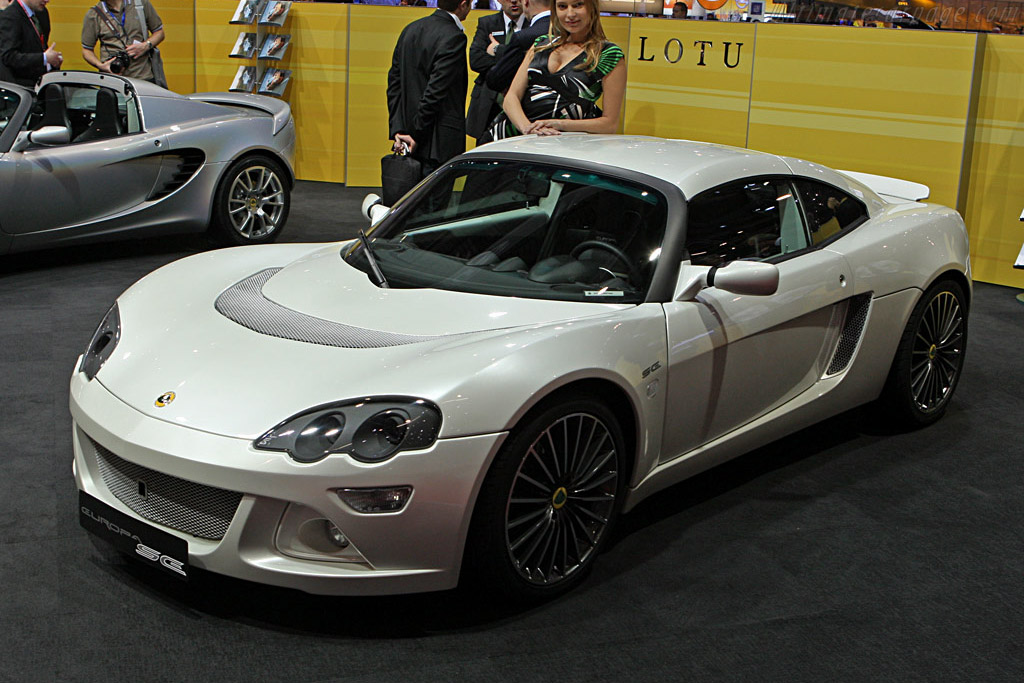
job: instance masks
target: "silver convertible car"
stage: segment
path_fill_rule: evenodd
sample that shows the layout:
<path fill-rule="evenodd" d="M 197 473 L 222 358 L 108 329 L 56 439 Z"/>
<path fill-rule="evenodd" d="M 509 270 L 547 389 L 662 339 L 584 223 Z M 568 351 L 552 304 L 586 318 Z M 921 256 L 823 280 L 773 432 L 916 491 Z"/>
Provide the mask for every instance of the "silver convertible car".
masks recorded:
<path fill-rule="evenodd" d="M 108 74 L 77 72 L 53 72 L 44 76 L 36 91 L 0 81 L 0 251 L 4 253 L 132 235 L 207 231 L 226 244 L 257 244 L 275 240 L 283 228 L 289 212 L 295 132 L 289 105 L 273 98 L 239 93 L 209 93 L 181 96 L 149 83 Z"/>
<path fill-rule="evenodd" d="M 618 515 L 654 492 L 779 437 L 858 405 L 876 401 L 883 415 L 912 426 L 928 425 L 946 411 L 963 368 L 971 290 L 967 233 L 956 211 L 920 201 L 929 189 L 914 183 L 832 170 L 800 160 L 716 145 L 639 137 L 570 134 L 543 138 L 528 136 L 485 145 L 451 161 L 389 209 L 371 195 L 364 204 L 371 230 L 352 242 L 232 248 L 175 262 L 146 276 L 118 297 L 71 375 L 74 463 L 83 526 L 135 557 L 182 579 L 198 569 L 327 595 L 445 590 L 464 580 L 511 598 L 551 597 L 579 582 L 598 556 Z"/>

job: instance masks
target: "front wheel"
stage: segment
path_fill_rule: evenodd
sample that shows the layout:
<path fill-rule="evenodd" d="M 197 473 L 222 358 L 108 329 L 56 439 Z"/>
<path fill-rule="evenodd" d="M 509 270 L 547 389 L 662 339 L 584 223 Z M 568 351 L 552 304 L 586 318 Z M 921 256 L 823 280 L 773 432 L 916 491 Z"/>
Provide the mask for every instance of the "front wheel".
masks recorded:
<path fill-rule="evenodd" d="M 912 312 L 900 341 L 881 399 L 881 405 L 887 410 L 888 416 L 899 425 L 909 427 L 922 427 L 937 421 L 944 413 L 951 399 L 962 372 L 967 340 L 967 325 L 968 305 L 963 289 L 957 282 L 944 280 L 933 284 L 925 293 Z"/>
<path fill-rule="evenodd" d="M 215 194 L 212 216 L 211 232 L 215 238 L 224 243 L 234 245 L 261 244 L 276 240 L 284 226 L 290 209 L 290 193 L 287 177 L 279 162 L 267 156 L 259 155 L 239 160 L 228 169 Z"/>
<path fill-rule="evenodd" d="M 625 448 L 618 420 L 603 403 L 581 397 L 553 405 L 515 429 L 499 453 L 482 486 L 467 542 L 465 568 L 474 587 L 513 601 L 528 601 L 553 597 L 580 583 L 607 539 L 621 507 L 625 486 Z"/>

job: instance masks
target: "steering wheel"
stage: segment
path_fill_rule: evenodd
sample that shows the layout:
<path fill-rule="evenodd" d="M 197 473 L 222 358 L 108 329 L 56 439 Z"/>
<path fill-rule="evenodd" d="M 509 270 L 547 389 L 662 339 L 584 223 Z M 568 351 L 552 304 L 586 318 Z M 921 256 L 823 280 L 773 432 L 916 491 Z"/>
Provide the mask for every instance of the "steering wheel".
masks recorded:
<path fill-rule="evenodd" d="M 627 255 L 618 247 L 609 243 L 597 240 L 587 240 L 578 244 L 570 251 L 569 256 L 575 259 L 586 250 L 594 248 L 602 249 L 612 254 L 627 268 L 630 280 L 634 285 L 638 285 L 643 281 L 639 271 L 633 264 Z"/>

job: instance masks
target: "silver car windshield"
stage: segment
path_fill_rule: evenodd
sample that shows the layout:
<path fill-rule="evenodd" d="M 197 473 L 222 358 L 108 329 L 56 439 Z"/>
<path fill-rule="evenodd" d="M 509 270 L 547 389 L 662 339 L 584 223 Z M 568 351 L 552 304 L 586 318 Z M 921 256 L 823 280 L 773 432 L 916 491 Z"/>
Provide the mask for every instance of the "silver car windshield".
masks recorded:
<path fill-rule="evenodd" d="M 16 93 L 0 88 L 0 134 L 4 131 L 12 118 L 15 114 L 20 103 L 20 98 Z"/>
<path fill-rule="evenodd" d="M 392 288 L 430 288 L 519 297 L 571 301 L 635 303 L 643 301 L 659 256 L 665 230 L 667 203 L 661 192 L 637 182 L 568 167 L 501 160 L 477 160 L 455 163 L 403 201 L 370 234 L 375 260 Z M 357 245 L 343 255 L 349 263 L 369 274 L 372 269 L 362 247 Z"/>

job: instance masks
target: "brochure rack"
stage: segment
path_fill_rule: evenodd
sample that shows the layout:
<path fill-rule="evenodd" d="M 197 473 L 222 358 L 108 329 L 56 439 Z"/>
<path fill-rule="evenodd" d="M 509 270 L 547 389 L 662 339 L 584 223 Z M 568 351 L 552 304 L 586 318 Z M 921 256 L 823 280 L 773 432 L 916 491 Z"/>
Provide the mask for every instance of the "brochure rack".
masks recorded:
<path fill-rule="evenodd" d="M 256 92 L 262 94 L 282 97 L 291 77 L 292 71 L 275 66 L 283 60 L 291 44 L 292 35 L 277 32 L 286 22 L 292 2 L 276 0 L 240 0 L 229 23 L 246 26 L 239 34 L 229 57 L 249 61 L 239 67 L 229 89 L 238 92 Z"/>

